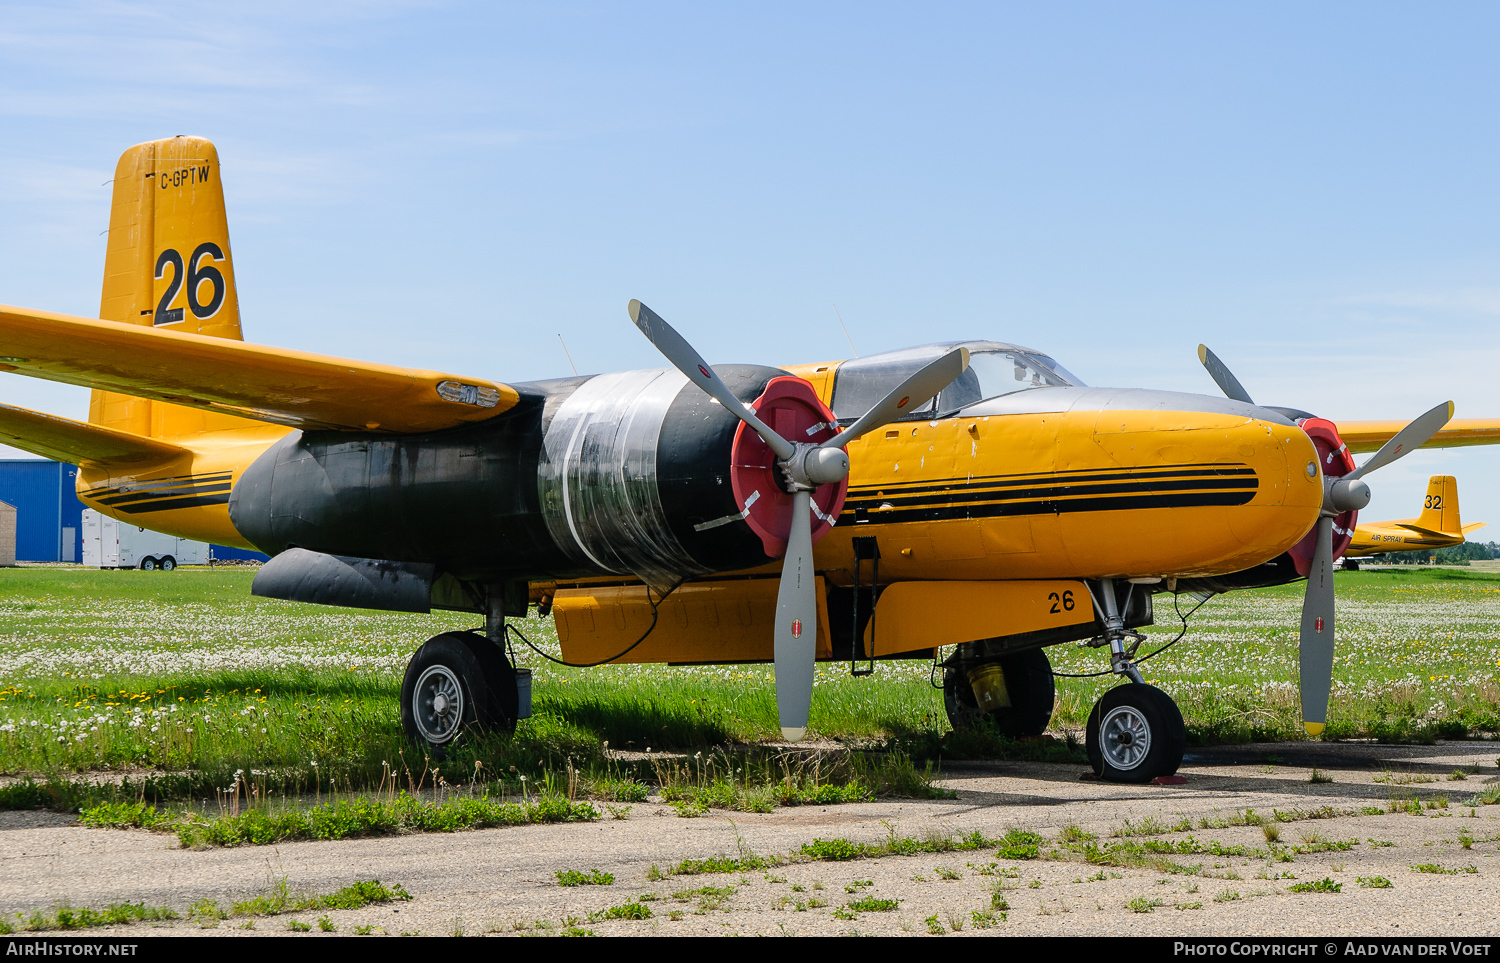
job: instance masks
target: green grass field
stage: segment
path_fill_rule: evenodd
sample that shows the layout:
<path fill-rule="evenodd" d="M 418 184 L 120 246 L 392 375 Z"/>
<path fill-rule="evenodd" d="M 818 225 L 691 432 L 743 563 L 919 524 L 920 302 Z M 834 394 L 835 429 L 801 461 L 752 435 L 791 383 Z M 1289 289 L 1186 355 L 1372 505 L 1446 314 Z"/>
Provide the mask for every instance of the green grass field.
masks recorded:
<path fill-rule="evenodd" d="M 367 789 L 423 766 L 402 738 L 397 700 L 406 658 L 428 636 L 474 625 L 474 617 L 449 613 L 420 616 L 325 608 L 251 598 L 249 570 L 182 570 L 171 574 L 25 567 L 0 571 L 0 772 L 59 776 L 80 773 L 175 773 L 189 796 L 240 771 L 308 792 Z M 1500 575 L 1436 568 L 1417 572 L 1364 571 L 1338 574 L 1339 644 L 1328 736 L 1416 740 L 1493 733 L 1500 725 Z M 444 765 L 444 779 L 555 774 L 571 759 L 581 766 L 600 762 L 602 742 L 618 749 L 701 749 L 777 738 L 770 666 L 697 667 L 617 666 L 578 671 L 550 664 L 523 649 L 521 662 L 533 668 L 535 718 L 522 723 L 515 738 L 483 739 Z M 1178 699 L 1194 741 L 1228 741 L 1299 738 L 1296 645 L 1301 585 L 1216 597 L 1197 612 L 1183 641 L 1144 665 L 1145 676 Z M 889 662 L 867 679 L 850 678 L 847 665 L 819 666 L 812 716 L 814 733 L 854 746 L 888 745 L 922 757 L 964 754 L 950 739 L 940 691 L 930 683 L 930 663 Z M 1060 679 L 1054 727 L 1078 730 L 1107 679 Z M 1088 672 L 1106 665 L 1100 651 L 1067 644 L 1049 649 L 1057 672 Z M 1172 639 L 1180 623 L 1161 595 L 1146 651 Z M 531 617 L 522 627 L 542 647 L 557 651 L 550 621 Z"/>

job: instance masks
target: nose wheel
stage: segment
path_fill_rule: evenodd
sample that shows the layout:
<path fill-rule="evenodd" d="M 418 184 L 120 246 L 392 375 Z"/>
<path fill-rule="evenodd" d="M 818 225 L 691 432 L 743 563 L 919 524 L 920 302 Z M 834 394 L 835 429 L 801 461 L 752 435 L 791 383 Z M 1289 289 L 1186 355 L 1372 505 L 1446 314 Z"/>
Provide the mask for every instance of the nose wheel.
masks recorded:
<path fill-rule="evenodd" d="M 1108 782 L 1143 783 L 1155 778 L 1175 774 L 1181 763 L 1185 745 L 1185 726 L 1179 709 L 1168 695 L 1154 686 L 1132 682 L 1109 690 L 1095 705 L 1090 713 L 1086 734 L 1086 752 L 1096 775 Z"/>

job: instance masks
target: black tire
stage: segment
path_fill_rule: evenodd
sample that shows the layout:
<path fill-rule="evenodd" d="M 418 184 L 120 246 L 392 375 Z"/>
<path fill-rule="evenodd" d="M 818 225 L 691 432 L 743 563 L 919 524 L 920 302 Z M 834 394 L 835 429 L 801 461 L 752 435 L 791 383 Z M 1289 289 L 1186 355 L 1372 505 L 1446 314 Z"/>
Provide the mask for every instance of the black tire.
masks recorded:
<path fill-rule="evenodd" d="M 1172 699 L 1156 687 L 1139 683 L 1129 683 L 1110 690 L 1094 705 L 1089 717 L 1086 733 L 1086 753 L 1096 775 L 1105 781 L 1125 783 L 1145 783 L 1155 778 L 1174 775 L 1181 765 L 1185 744 L 1185 728 L 1180 711 Z"/>
<path fill-rule="evenodd" d="M 1015 738 L 1042 735 L 1050 723 L 1055 701 L 1055 686 L 1049 659 L 1043 649 L 1035 648 L 997 660 L 1004 674 L 1011 707 L 985 713 L 979 709 L 966 672 L 950 666 L 944 673 L 944 701 L 950 723 L 955 730 L 971 730 L 987 724 L 1003 735 Z"/>
<path fill-rule="evenodd" d="M 1347 557 L 1343 559 L 1343 564 L 1342 566 L 1344 570 L 1357 571 L 1360 569 L 1360 563 L 1358 559 L 1348 558 Z"/>
<path fill-rule="evenodd" d="M 153 571 L 157 569 L 158 563 L 154 557 L 147 556 L 139 561 L 139 568 L 143 571 Z"/>
<path fill-rule="evenodd" d="M 171 556 L 166 556 L 159 560 L 160 569 L 165 572 L 169 572 L 174 571 L 177 566 L 176 560 Z"/>
<path fill-rule="evenodd" d="M 509 732 L 514 730 L 516 697 L 513 672 L 499 647 L 474 634 L 454 632 L 437 636 L 422 645 L 408 662 L 401 693 L 401 717 L 406 737 L 440 760 L 472 731 L 496 730 Z M 501 681 L 508 672 L 511 680 L 508 689 Z"/>

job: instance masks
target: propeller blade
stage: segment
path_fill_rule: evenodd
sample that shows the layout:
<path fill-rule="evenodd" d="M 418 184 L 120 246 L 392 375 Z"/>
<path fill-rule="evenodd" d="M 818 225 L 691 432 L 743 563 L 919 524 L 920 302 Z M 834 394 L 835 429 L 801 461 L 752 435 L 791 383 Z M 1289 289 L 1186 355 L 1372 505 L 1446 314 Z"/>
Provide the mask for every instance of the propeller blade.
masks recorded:
<path fill-rule="evenodd" d="M 1198 356 L 1210 375 L 1228 398 L 1250 404 L 1255 404 L 1248 393 L 1230 370 L 1206 345 L 1200 344 L 1198 348 Z"/>
<path fill-rule="evenodd" d="M 1331 686 L 1334 648 L 1335 607 L 1332 540 L 1333 516 L 1323 515 L 1318 519 L 1316 545 L 1308 574 L 1300 629 L 1299 650 L 1301 700 L 1305 730 L 1312 735 L 1319 735 L 1324 728 Z"/>
<path fill-rule="evenodd" d="M 969 351 L 960 346 L 925 366 L 893 390 L 848 428 L 822 443 L 821 447 L 843 447 L 863 434 L 896 419 L 927 402 L 966 370 L 969 363 Z"/>
<path fill-rule="evenodd" d="M 1452 418 L 1454 406 L 1450 400 L 1435 407 L 1411 422 L 1394 436 L 1367 461 L 1344 478 L 1352 481 L 1395 461 L 1424 444 Z"/>
<path fill-rule="evenodd" d="M 742 402 L 733 393 L 683 337 L 662 318 L 638 300 L 632 299 L 627 308 L 632 321 L 671 363 L 681 371 L 694 383 L 755 430 L 779 458 L 785 460 L 793 455 L 795 447 L 766 425 Z"/>
<path fill-rule="evenodd" d="M 793 492 L 792 520 L 778 594 L 774 641 L 775 686 L 779 723 L 785 739 L 798 742 L 805 735 L 810 712 L 815 663 L 817 628 L 817 602 L 810 515 L 810 493 L 806 491 Z"/>

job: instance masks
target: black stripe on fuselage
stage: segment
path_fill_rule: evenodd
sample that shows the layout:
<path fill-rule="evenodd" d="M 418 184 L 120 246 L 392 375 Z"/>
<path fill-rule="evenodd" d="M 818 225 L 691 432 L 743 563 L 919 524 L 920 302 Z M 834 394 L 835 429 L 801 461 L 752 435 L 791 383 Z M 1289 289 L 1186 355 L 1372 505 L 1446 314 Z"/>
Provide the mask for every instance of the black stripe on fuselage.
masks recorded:
<path fill-rule="evenodd" d="M 132 483 L 120 486 L 95 488 L 84 492 L 84 496 L 115 512 L 132 514 L 227 504 L 232 488 L 232 472 L 216 472 L 199 475 L 178 476 Z"/>
<path fill-rule="evenodd" d="M 226 500 L 231 490 L 229 481 L 215 481 L 147 491 L 137 491 L 95 498 L 102 505 L 127 511 L 127 505 L 143 502 L 203 495 L 223 495 Z"/>
<path fill-rule="evenodd" d="M 1152 508 L 1177 508 L 1244 505 L 1254 498 L 1255 490 L 1225 492 L 1211 491 L 1163 492 L 1097 497 L 1084 496 L 1069 498 L 1003 502 L 969 503 L 899 509 L 886 509 L 860 514 L 846 506 L 839 519 L 840 523 L 857 525 L 999 517 L 1118 511 Z"/>
<path fill-rule="evenodd" d="M 161 498 L 149 501 L 141 501 L 110 506 L 115 511 L 131 514 L 171 510 L 216 505 L 227 505 L 230 495 L 228 489 L 218 493 L 184 497 Z"/>
<path fill-rule="evenodd" d="M 1057 485 L 1020 489 L 947 490 L 938 493 L 898 497 L 846 499 L 845 508 L 870 508 L 887 505 L 898 508 L 922 505 L 971 504 L 1001 500 L 1032 501 L 1075 497 L 1183 491 L 1241 490 L 1252 493 L 1259 488 L 1256 478 L 1186 480 L 1179 484 L 1156 482 L 1137 482 L 1089 485 Z"/>
<path fill-rule="evenodd" d="M 1241 464 L 1199 464 L 1131 471 L 1034 473 L 1014 476 L 991 476 L 970 481 L 951 480 L 912 486 L 863 486 L 847 498 L 839 520 L 861 525 L 974 518 L 1130 510 L 1144 508 L 1172 508 L 1243 505 L 1253 499 L 1259 487 L 1254 470 Z"/>
<path fill-rule="evenodd" d="M 1199 477 L 1256 477 L 1253 468 L 1237 463 L 1211 463 L 1161 467 L 1148 469 L 1098 471 L 1064 471 L 940 479 L 920 484 L 904 485 L 877 484 L 851 486 L 848 498 L 868 497 L 873 494 L 892 495 L 949 490 L 965 490 L 976 487 L 996 488 L 1025 486 L 1038 483 L 1057 484 L 1083 484 L 1112 481 Z"/>
<path fill-rule="evenodd" d="M 149 494 L 186 486 L 201 486 L 211 484 L 229 484 L 232 477 L 231 472 L 217 472 L 198 475 L 176 476 L 166 478 L 135 482 L 121 486 L 96 488 L 87 490 L 83 493 L 84 497 L 100 500 L 117 495 L 142 493 Z"/>

